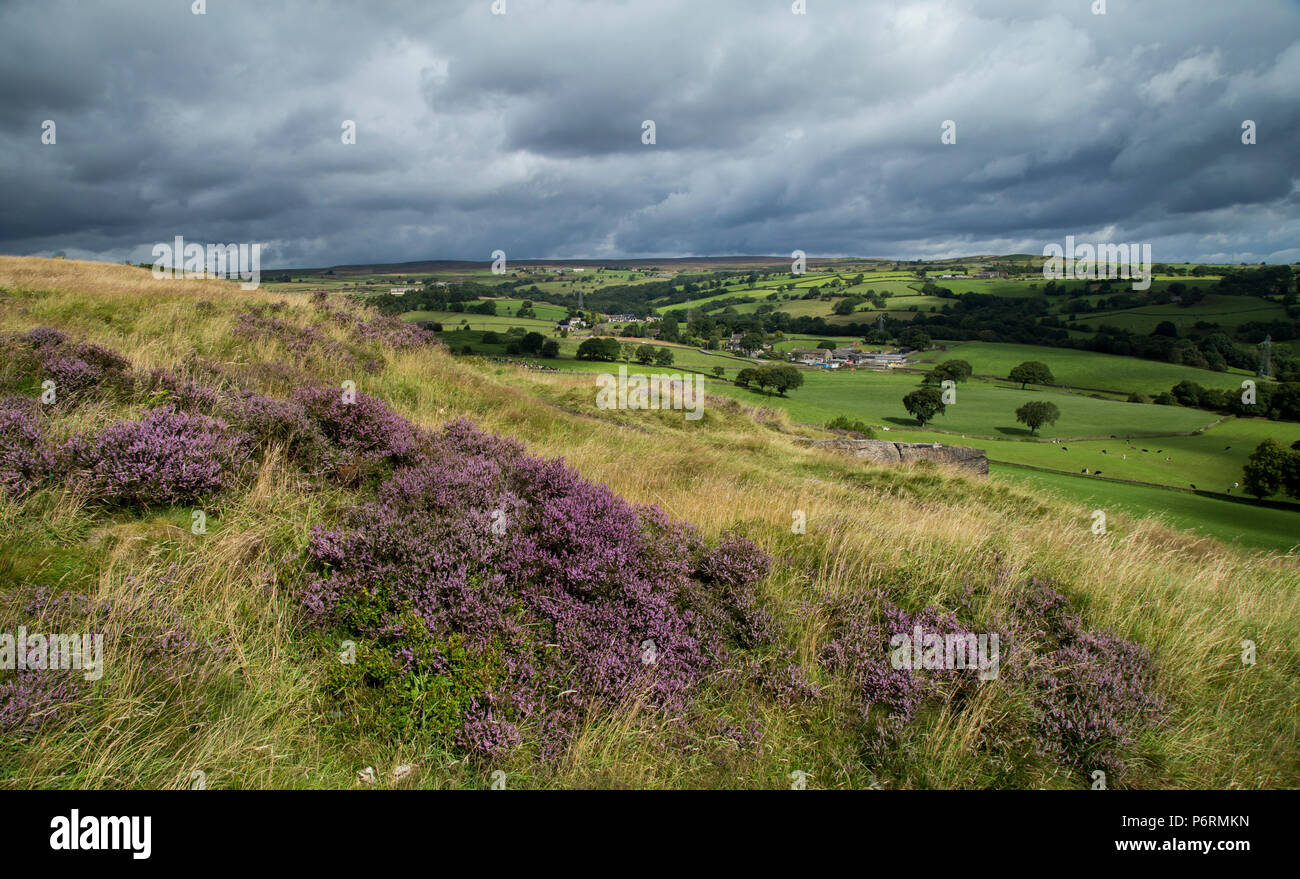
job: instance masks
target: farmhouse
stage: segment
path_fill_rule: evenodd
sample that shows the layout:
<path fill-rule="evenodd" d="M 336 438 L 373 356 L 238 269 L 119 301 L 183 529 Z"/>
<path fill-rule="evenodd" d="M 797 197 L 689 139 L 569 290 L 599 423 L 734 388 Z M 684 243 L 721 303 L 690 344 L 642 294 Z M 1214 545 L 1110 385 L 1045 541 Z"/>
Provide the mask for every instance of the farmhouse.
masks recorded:
<path fill-rule="evenodd" d="M 816 365 L 829 364 L 832 360 L 832 351 L 825 349 L 793 349 L 790 356 L 795 360 L 799 362 Z"/>
<path fill-rule="evenodd" d="M 389 291 L 389 295 L 402 295 L 417 288 L 409 287 L 392 287 Z"/>

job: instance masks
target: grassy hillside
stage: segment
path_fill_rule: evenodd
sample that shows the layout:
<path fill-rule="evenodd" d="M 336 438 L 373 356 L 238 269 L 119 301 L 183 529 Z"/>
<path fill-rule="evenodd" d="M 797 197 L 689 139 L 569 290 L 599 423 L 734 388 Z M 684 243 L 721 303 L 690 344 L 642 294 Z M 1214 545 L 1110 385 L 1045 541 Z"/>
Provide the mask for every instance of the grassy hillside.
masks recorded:
<path fill-rule="evenodd" d="M 0 673 L 0 787 L 185 787 L 201 771 L 208 787 L 355 787 L 368 766 L 381 786 L 486 787 L 500 770 L 511 787 L 786 787 L 797 770 L 815 787 L 1087 787 L 1100 767 L 1113 787 L 1274 787 L 1300 784 L 1299 569 L 1294 558 L 1243 551 L 1116 512 L 1104 536 L 1091 532 L 1088 505 L 928 466 L 884 470 L 806 446 L 787 414 L 746 393 L 710 397 L 698 423 L 675 412 L 598 410 L 590 376 L 539 373 L 462 357 L 336 303 L 211 281 L 154 281 L 148 272 L 123 266 L 0 257 L 0 326 L 6 334 L 4 428 L 79 466 L 55 469 L 11 451 L 0 501 L 0 631 L 106 631 L 105 676 L 66 692 L 44 675 Z M 1002 675 L 982 684 L 965 673 L 898 671 L 886 662 L 889 627 L 914 620 L 939 629 L 1003 634 Z M 551 577 L 566 613 L 541 623 L 528 595 Z M 507 541 L 493 544 L 488 523 L 495 503 L 513 511 Z M 69 392 L 45 410 L 35 401 L 50 374 Z M 1206 414 L 1152 407 L 1151 418 L 1196 421 Z M 362 406 L 337 405 L 343 382 L 354 382 Z M 632 531 L 628 503 L 657 505 Z M 445 572 L 497 558 L 465 582 Z M 863 376 L 861 393 L 887 386 L 894 376 Z M 1257 644 L 1258 663 L 1241 663 L 1242 640 Z M 120 443 L 147 428 L 167 441 Z M 564 456 L 572 475 L 532 460 Z M 343 641 L 357 646 L 356 664 L 339 663 Z M 646 661 L 644 632 L 653 630 L 658 659 Z M 443 576 L 460 585 L 426 601 Z M 500 445 L 491 434 L 521 441 L 525 454 Z M 203 534 L 191 528 L 195 508 L 207 514 Z"/>

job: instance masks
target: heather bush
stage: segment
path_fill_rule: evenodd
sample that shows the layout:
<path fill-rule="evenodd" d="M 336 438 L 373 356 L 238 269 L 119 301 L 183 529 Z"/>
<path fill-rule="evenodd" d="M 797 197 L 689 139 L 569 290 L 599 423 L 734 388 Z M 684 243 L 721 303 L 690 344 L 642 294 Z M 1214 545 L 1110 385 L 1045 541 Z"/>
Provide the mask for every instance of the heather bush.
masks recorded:
<path fill-rule="evenodd" d="M 731 620 L 755 609 L 702 612 L 693 605 L 697 561 L 703 557 L 719 593 L 742 595 L 766 570 L 766 560 L 752 544 L 733 536 L 718 550 L 706 551 L 688 528 L 671 523 L 659 510 L 634 508 L 604 487 L 585 482 L 562 462 L 527 456 L 519 444 L 476 431 L 468 422 L 457 421 L 431 440 L 428 455 L 397 471 L 381 486 L 378 501 L 361 507 L 343 528 L 313 530 L 308 555 L 318 572 L 301 594 L 303 611 L 321 627 L 342 629 L 367 641 L 366 670 L 350 672 L 388 690 L 384 703 L 418 715 L 423 733 L 442 736 L 474 755 L 500 753 L 527 741 L 545 758 L 557 756 L 590 712 L 611 709 L 637 698 L 649 709 L 673 710 L 687 705 L 698 686 L 727 656 L 731 631 L 718 620 Z"/>
<path fill-rule="evenodd" d="M 217 410 L 221 403 L 222 395 L 212 388 L 198 384 L 181 376 L 169 369 L 155 369 L 141 379 L 139 397 L 153 407 L 169 404 L 182 411 L 211 414 Z"/>
<path fill-rule="evenodd" d="M 381 400 L 359 391 L 352 402 L 346 402 L 340 388 L 314 386 L 299 389 L 292 395 L 292 403 L 301 408 L 312 429 L 318 431 L 326 443 L 313 446 L 320 459 L 304 462 L 323 469 L 345 484 L 350 484 L 391 467 L 412 463 L 417 459 L 423 441 L 419 431 Z M 285 412 L 285 418 L 296 418 L 297 408 Z"/>
<path fill-rule="evenodd" d="M 435 334 L 412 323 L 393 316 L 382 316 L 369 320 L 356 322 L 353 326 L 353 334 L 358 341 L 365 342 L 376 341 L 399 350 L 422 347 L 433 344 L 439 344 Z"/>
<path fill-rule="evenodd" d="M 82 678 L 67 671 L 26 670 L 0 675 L 0 743 L 6 740 L 25 742 L 43 727 L 66 721 L 74 715 L 85 686 Z"/>
<path fill-rule="evenodd" d="M 39 327 L 29 331 L 22 336 L 22 340 L 36 350 L 61 347 L 67 340 L 66 335 L 57 329 L 46 327 Z"/>
<path fill-rule="evenodd" d="M 42 383 L 46 381 L 54 381 L 58 402 L 82 398 L 93 392 L 116 394 L 129 390 L 131 373 L 129 361 L 116 353 L 93 343 L 71 344 L 63 332 L 47 327 L 41 327 L 9 338 L 14 342 L 5 353 L 5 371 L 10 374 L 8 382 L 16 389 L 13 379 L 21 376 L 21 382 Z"/>
<path fill-rule="evenodd" d="M 784 708 L 815 703 L 824 697 L 824 690 L 811 679 L 807 669 L 797 662 L 793 651 L 785 649 L 753 661 L 750 668 L 750 676 L 763 694 Z"/>
<path fill-rule="evenodd" d="M 74 356 L 60 355 L 52 355 L 43 360 L 42 367 L 42 380 L 49 380 L 54 382 L 56 392 L 59 399 L 77 398 L 94 389 L 100 384 L 101 372 L 88 363 Z"/>
<path fill-rule="evenodd" d="M 1037 645 L 1036 652 L 1020 651 L 1010 669 L 1013 675 L 1030 680 L 1034 696 L 1036 749 L 1039 753 L 1086 775 L 1099 768 L 1115 780 L 1121 779 L 1129 764 L 1126 757 L 1142 727 L 1161 722 L 1165 704 L 1156 690 L 1154 660 L 1141 645 L 1106 632 L 1087 629 L 1063 593 L 1045 584 L 1033 582 L 1011 602 L 1008 625 L 1014 642 Z"/>
<path fill-rule="evenodd" d="M 317 448 L 322 441 L 319 429 L 308 417 L 305 409 L 298 401 L 275 398 L 251 391 L 244 390 L 237 393 L 226 405 L 225 410 L 231 421 L 249 432 L 258 443 L 264 444 L 273 442 L 283 444 L 292 451 L 301 451 Z"/>
<path fill-rule="evenodd" d="M 950 700 L 964 688 L 977 685 L 978 678 L 969 670 L 893 668 L 891 639 L 897 635 L 911 636 L 918 625 L 925 634 L 968 636 L 974 634 L 959 623 L 955 614 L 929 606 L 914 614 L 894 605 L 886 596 L 878 591 L 830 601 L 825 609 L 830 622 L 827 640 L 818 659 L 827 670 L 843 675 L 848 684 L 849 702 L 868 734 L 867 744 L 878 751 L 894 743 L 927 703 L 940 704 Z"/>
<path fill-rule="evenodd" d="M 95 390 L 107 394 L 123 391 L 129 386 L 130 366 L 127 360 L 114 352 L 92 343 L 81 343 L 70 348 L 65 344 L 45 344 L 38 349 L 42 359 L 42 378 L 54 381 L 58 399 L 80 398 Z"/>
<path fill-rule="evenodd" d="M 59 450 L 59 463 L 69 471 L 71 484 L 90 499 L 121 504 L 160 505 L 197 501 L 208 498 L 230 486 L 239 467 L 249 454 L 248 436 L 231 430 L 221 419 L 179 412 L 169 406 L 146 411 L 138 420 L 121 420 L 98 432 L 74 437 Z"/>
<path fill-rule="evenodd" d="M 49 478 L 53 471 L 53 455 L 46 442 L 42 426 L 43 419 L 35 401 L 21 397 L 6 397 L 0 400 L 0 488 L 12 495 L 21 496 L 37 488 Z"/>
<path fill-rule="evenodd" d="M 1018 719 L 1008 716 L 988 726 L 981 735 L 985 743 L 998 736 L 1004 741 L 1032 739 L 1036 753 L 1059 764 L 1087 772 L 1100 768 L 1118 777 L 1126 767 L 1124 756 L 1143 727 L 1159 720 L 1164 705 L 1155 690 L 1154 668 L 1149 654 L 1136 643 L 1088 629 L 1063 593 L 1032 580 L 1028 587 L 1013 594 L 1006 611 L 982 631 L 999 635 L 1000 677 L 1012 698 L 1026 699 L 1032 719 L 1028 728 L 1017 728 Z M 842 675 L 849 686 L 849 701 L 864 723 L 868 746 L 881 756 L 887 747 L 898 746 L 910 726 L 928 705 L 960 707 L 979 683 L 977 676 L 966 670 L 894 668 L 890 661 L 892 636 L 912 634 L 915 625 L 928 634 L 973 635 L 957 614 L 928 607 L 915 614 L 896 607 L 880 592 L 833 600 L 825 607 L 831 626 L 819 660 L 827 670 Z"/>
<path fill-rule="evenodd" d="M 267 339 L 277 341 L 293 354 L 305 358 L 311 358 L 318 354 L 327 362 L 336 365 L 351 365 L 355 363 L 356 357 L 348 347 L 328 337 L 314 326 L 304 326 L 276 317 L 268 316 L 267 311 L 274 313 L 283 310 L 283 303 L 277 303 L 281 308 L 267 306 L 251 309 L 240 314 L 233 331 L 236 336 L 248 339 Z"/>

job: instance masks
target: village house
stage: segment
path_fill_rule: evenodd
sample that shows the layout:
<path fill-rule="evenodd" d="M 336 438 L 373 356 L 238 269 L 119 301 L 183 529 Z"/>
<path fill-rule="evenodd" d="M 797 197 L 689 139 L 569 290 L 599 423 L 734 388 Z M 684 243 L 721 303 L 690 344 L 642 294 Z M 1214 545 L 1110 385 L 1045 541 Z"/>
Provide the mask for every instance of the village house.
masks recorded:
<path fill-rule="evenodd" d="M 415 289 L 414 287 L 392 287 L 389 291 L 389 295 L 403 295 L 408 292 Z"/>
<path fill-rule="evenodd" d="M 829 364 L 832 360 L 833 355 L 831 351 L 826 349 L 793 349 L 790 353 L 792 358 L 796 361 L 812 365 L 818 365 Z"/>

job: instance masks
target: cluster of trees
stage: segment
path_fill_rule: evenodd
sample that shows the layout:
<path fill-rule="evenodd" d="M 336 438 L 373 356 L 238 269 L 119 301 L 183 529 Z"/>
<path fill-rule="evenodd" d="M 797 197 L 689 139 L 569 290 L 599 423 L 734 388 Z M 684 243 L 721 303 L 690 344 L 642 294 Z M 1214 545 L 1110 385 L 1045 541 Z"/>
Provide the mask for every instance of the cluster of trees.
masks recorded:
<path fill-rule="evenodd" d="M 1250 457 L 1243 470 L 1243 484 L 1248 493 L 1263 498 L 1281 492 L 1290 497 L 1300 499 L 1300 441 L 1293 442 L 1289 450 L 1271 438 L 1260 443 Z"/>
<path fill-rule="evenodd" d="M 746 387 L 755 385 L 761 390 L 774 389 L 783 397 L 787 391 L 801 387 L 804 380 L 799 368 L 786 364 L 775 365 L 753 368 L 742 368 L 737 375 L 734 382 L 737 386 Z"/>
<path fill-rule="evenodd" d="M 666 366 L 672 365 L 675 359 L 673 350 L 667 347 L 657 347 L 645 344 L 620 343 L 618 339 L 607 337 L 593 337 L 583 341 L 578 347 L 577 359 L 584 360 L 613 362 L 621 359 L 625 361 L 636 359 L 639 363 Z"/>
<path fill-rule="evenodd" d="M 1204 387 L 1186 379 L 1173 387 L 1168 394 L 1162 394 L 1154 402 L 1169 404 L 1175 403 L 1190 408 L 1199 408 L 1221 413 L 1250 417 L 1266 417 L 1272 420 L 1300 421 L 1300 383 L 1273 383 L 1262 381 L 1256 383 L 1253 403 L 1245 402 L 1250 397 L 1241 389 L 1222 390 Z"/>
<path fill-rule="evenodd" d="M 559 344 L 555 339 L 548 339 L 538 332 L 528 332 L 520 328 L 512 328 L 506 334 L 506 354 L 512 356 L 529 355 L 554 358 L 559 356 Z M 485 331 L 482 336 L 482 343 L 488 345 L 501 344 L 502 337 L 494 331 Z"/>
<path fill-rule="evenodd" d="M 466 303 L 473 303 L 485 297 L 500 296 L 502 291 L 497 287 L 471 282 L 452 283 L 445 286 L 437 286 L 427 281 L 421 288 L 409 291 L 400 297 L 385 293 L 367 294 L 365 301 L 375 306 L 381 313 L 394 314 L 411 311 L 429 310 L 495 314 L 496 302 L 490 302 L 467 306 Z M 491 306 L 491 311 L 479 310 L 487 307 Z"/>

